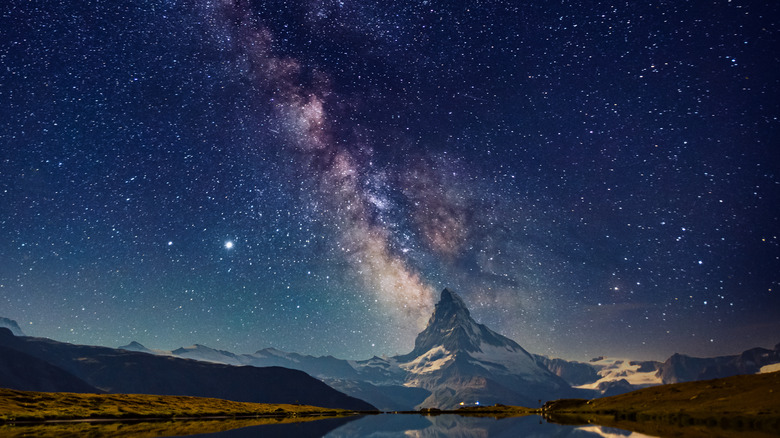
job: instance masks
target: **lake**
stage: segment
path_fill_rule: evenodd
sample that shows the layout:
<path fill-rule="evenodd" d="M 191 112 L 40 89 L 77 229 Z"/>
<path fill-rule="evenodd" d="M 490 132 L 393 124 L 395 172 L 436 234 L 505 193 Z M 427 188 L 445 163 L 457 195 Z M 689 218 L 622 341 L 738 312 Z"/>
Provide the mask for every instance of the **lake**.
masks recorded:
<path fill-rule="evenodd" d="M 380 438 L 403 437 L 423 438 L 432 437 L 478 438 L 499 437 L 624 437 L 639 438 L 647 435 L 596 426 L 579 427 L 549 423 L 537 416 L 517 417 L 497 419 L 489 417 L 466 417 L 455 415 L 424 416 L 420 415 L 385 414 L 357 417 L 342 417 L 300 422 L 291 422 L 287 419 L 209 420 L 137 422 L 73 423 L 64 423 L 41 425 L 7 425 L 0 427 L 0 437 L 17 438 L 33 436 L 40 437 L 80 436 L 138 438 L 142 437 L 185 436 L 231 438 L 255 437 L 272 438 L 324 437 L 333 438 L 371 437 Z"/>

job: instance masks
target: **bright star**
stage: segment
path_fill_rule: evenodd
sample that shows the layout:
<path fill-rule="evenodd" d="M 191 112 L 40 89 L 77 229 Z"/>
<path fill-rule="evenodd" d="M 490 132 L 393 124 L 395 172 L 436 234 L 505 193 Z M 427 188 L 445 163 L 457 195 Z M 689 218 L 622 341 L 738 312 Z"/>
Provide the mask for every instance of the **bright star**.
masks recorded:
<path fill-rule="evenodd" d="M 235 244 L 231 241 L 227 241 L 226 243 L 225 241 L 224 247 L 227 249 L 232 249 L 234 245 Z"/>

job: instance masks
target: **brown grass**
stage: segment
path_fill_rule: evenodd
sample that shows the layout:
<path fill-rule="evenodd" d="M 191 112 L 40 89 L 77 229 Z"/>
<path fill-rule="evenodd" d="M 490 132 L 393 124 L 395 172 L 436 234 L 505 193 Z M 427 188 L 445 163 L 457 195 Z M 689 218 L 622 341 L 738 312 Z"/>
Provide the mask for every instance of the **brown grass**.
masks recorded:
<path fill-rule="evenodd" d="M 351 411 L 297 405 L 248 403 L 209 398 L 181 396 L 168 396 L 133 394 L 93 394 L 55 393 L 20 391 L 0 388 L 0 423 L 6 422 L 82 419 L 178 418 L 271 416 L 292 417 L 321 415 L 349 415 Z"/>

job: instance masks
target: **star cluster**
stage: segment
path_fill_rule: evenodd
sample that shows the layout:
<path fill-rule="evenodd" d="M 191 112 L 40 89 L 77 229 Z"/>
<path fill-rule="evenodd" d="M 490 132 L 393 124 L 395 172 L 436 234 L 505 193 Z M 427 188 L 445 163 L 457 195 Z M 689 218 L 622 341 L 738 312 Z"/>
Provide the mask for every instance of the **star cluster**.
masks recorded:
<path fill-rule="evenodd" d="M 367 1 L 150 0 L 121 6 L 90 0 L 39 4 L 15 0 L 0 5 L 0 315 L 17 320 L 28 334 L 72 342 L 117 346 L 133 340 L 160 349 L 197 343 L 244 353 L 269 346 L 302 353 L 352 358 L 408 352 L 444 286 L 459 291 L 478 320 L 516 340 L 531 352 L 578 359 L 604 354 L 661 359 L 676 351 L 696 355 L 729 354 L 778 342 L 780 270 L 778 151 L 780 68 L 776 53 L 780 8 L 773 2 L 723 1 L 522 4 L 510 1 Z"/>

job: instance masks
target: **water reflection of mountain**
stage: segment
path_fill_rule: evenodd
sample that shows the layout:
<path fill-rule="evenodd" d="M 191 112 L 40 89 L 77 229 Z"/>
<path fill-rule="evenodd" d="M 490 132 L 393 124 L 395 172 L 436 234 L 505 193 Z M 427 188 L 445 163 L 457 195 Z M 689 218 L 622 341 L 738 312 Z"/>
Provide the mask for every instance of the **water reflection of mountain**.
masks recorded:
<path fill-rule="evenodd" d="M 360 437 L 379 438 L 398 437 L 421 438 L 482 438 L 505 437 L 536 437 L 540 438 L 555 437 L 597 437 L 602 435 L 593 431 L 585 431 L 572 426 L 559 425 L 546 422 L 537 416 L 518 417 L 498 419 L 487 417 L 465 417 L 457 415 L 422 416 L 418 415 L 377 415 L 364 417 L 332 431 L 325 436 L 329 438 L 349 438 Z"/>
<path fill-rule="evenodd" d="M 596 426 L 580 427 L 547 423 L 536 416 L 496 419 L 489 417 L 464 417 L 456 415 L 425 416 L 419 415 L 386 414 L 378 415 L 318 419 L 308 418 L 298 422 L 292 419 L 201 420 L 179 421 L 68 423 L 25 425 L 0 425 L 0 437 L 7 438 L 39 437 L 50 438 L 65 436 L 96 436 L 108 438 L 133 438 L 157 436 L 190 436 L 220 438 L 285 438 L 296 437 L 361 438 L 365 437 L 376 438 L 402 437 L 415 438 L 478 438 L 511 437 L 554 438 L 645 437 L 639 434 Z"/>
<path fill-rule="evenodd" d="M 278 437 L 282 438 L 299 437 L 320 437 L 341 426 L 360 417 L 354 416 L 322 419 L 316 418 L 293 419 L 289 418 L 188 420 L 129 421 L 103 421 L 91 422 L 87 421 L 39 424 L 10 424 L 0 425 L 0 438 L 25 438 L 29 437 L 46 438 L 78 437 L 125 438 L 170 437 L 179 436 L 218 437 L 240 438 L 245 437 Z"/>
<path fill-rule="evenodd" d="M 325 436 L 332 431 L 358 419 L 360 417 L 339 417 L 312 421 L 296 423 L 274 424 L 241 428 L 212 434 L 196 435 L 200 437 L 239 438 L 255 438 L 259 437 L 268 438 L 288 438 L 292 437 L 313 438 L 319 438 Z"/>

